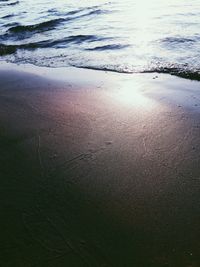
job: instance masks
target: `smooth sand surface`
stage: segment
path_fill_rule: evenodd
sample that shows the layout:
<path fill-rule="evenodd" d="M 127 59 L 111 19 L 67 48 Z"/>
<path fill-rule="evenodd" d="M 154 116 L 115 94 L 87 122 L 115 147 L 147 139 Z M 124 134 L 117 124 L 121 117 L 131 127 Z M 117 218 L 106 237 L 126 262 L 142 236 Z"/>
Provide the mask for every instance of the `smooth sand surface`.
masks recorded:
<path fill-rule="evenodd" d="M 0 228 L 0 266 L 79 267 L 111 266 L 116 267 L 195 267 L 200 266 L 200 83 L 167 75 L 149 74 L 130 75 L 69 68 L 63 69 L 52 69 L 29 66 L 18 66 L 2 63 L 0 67 L 0 209 L 1 213 Z"/>

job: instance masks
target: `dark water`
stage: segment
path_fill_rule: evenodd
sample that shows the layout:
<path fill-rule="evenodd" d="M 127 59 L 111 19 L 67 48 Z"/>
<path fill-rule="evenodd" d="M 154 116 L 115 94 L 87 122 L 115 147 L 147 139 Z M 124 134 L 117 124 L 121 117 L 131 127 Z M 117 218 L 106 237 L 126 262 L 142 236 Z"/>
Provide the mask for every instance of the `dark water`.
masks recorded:
<path fill-rule="evenodd" d="M 65 66 L 72 66 L 129 73 L 140 72 L 156 72 L 169 73 L 192 79 L 200 80 L 200 1 L 174 0 L 163 1 L 157 0 L 126 0 L 122 1 L 118 0 L 110 1 L 106 0 L 58 1 L 36 0 L 0 0 L 0 59 L 18 63 L 31 63 L 36 65 L 56 67 Z"/>

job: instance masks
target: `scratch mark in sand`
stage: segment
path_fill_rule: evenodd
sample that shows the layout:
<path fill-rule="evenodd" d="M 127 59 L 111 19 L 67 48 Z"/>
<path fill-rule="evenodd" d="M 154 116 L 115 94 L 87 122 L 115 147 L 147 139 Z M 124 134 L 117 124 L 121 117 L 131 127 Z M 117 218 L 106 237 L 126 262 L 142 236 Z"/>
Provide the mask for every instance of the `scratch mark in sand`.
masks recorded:
<path fill-rule="evenodd" d="M 145 139 L 143 137 L 143 145 L 145 150 L 145 154 L 147 154 L 147 149 Z"/>

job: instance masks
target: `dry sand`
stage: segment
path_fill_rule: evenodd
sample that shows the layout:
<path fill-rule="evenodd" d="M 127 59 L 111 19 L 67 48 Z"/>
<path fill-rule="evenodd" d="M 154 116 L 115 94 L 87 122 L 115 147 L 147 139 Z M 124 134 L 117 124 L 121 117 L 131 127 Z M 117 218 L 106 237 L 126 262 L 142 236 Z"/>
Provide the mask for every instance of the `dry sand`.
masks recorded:
<path fill-rule="evenodd" d="M 17 66 L 5 63 L 0 65 L 0 209 L 1 213 L 0 230 L 0 266 L 79 267 L 111 266 L 116 267 L 179 267 L 200 266 L 200 83 L 167 75 L 147 74 L 127 75 L 69 68 L 63 69 L 52 69 L 29 66 Z"/>

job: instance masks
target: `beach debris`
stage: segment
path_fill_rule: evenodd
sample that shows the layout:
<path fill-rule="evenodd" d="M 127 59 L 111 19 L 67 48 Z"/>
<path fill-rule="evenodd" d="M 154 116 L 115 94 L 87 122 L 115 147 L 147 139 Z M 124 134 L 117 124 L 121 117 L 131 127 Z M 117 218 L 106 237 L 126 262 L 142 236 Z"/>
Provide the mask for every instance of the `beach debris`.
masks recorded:
<path fill-rule="evenodd" d="M 153 79 L 157 79 L 158 77 L 159 76 L 154 76 Z"/>
<path fill-rule="evenodd" d="M 106 145 L 110 145 L 114 142 L 110 141 L 106 141 L 105 143 Z"/>

